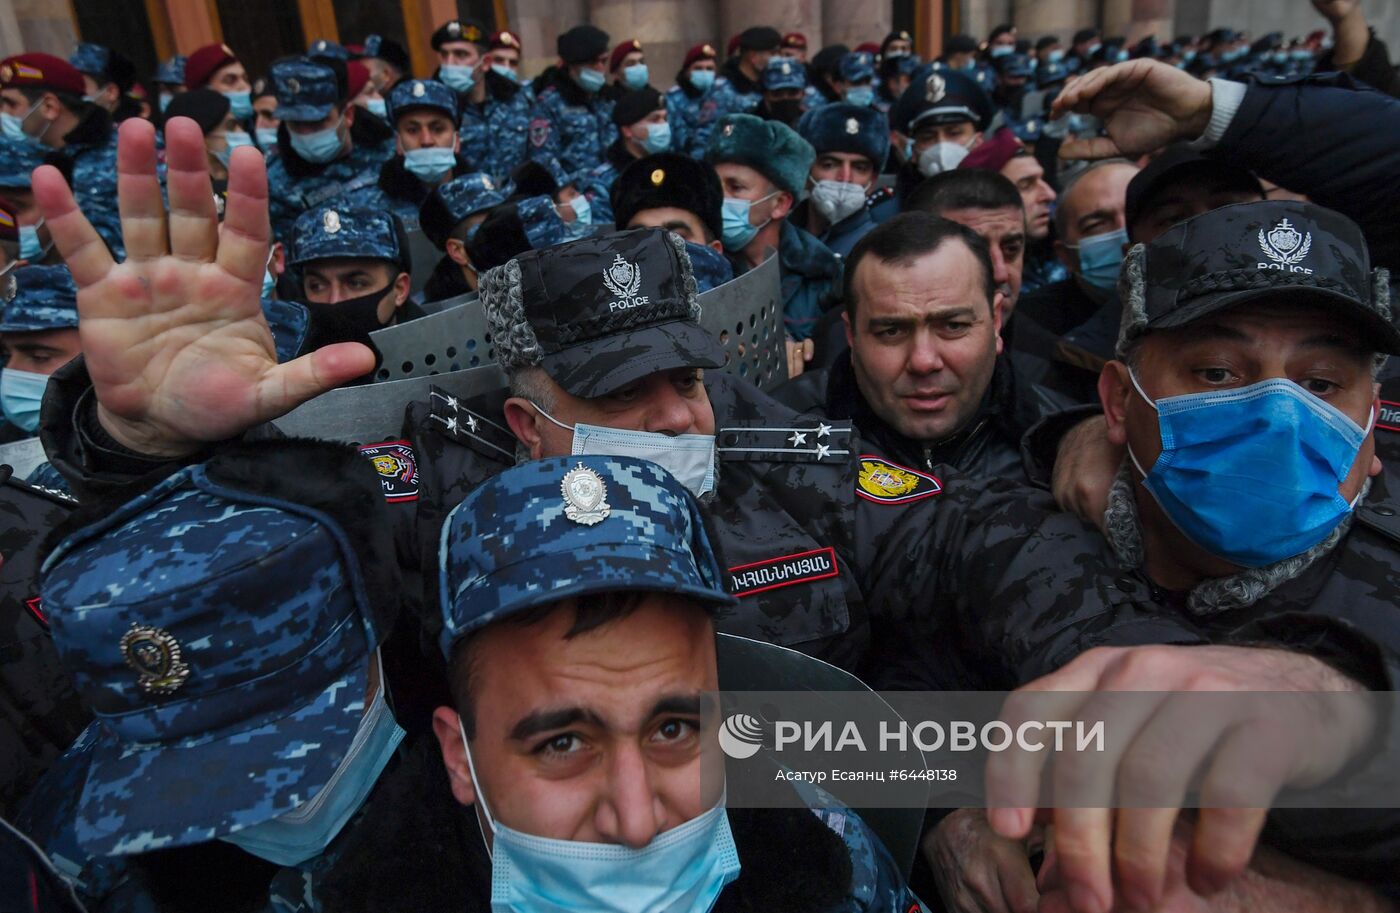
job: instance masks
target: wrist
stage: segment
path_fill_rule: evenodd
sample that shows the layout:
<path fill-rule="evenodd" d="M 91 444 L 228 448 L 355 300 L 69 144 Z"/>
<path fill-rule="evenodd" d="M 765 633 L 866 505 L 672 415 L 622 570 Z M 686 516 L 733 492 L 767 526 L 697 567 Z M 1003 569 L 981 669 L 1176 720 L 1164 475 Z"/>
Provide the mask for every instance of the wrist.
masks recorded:
<path fill-rule="evenodd" d="M 152 460 L 178 460 L 196 452 L 199 448 L 198 442 L 173 442 L 159 437 L 113 414 L 99 402 L 96 411 L 97 421 L 101 431 L 116 444 L 133 454 Z"/>

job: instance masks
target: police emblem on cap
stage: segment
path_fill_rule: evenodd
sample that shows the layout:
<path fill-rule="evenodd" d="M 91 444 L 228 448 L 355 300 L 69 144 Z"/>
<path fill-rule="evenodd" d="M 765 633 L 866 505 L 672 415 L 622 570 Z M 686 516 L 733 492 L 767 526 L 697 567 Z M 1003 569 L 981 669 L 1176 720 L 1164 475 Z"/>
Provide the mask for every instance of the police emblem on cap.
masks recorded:
<path fill-rule="evenodd" d="M 610 303 L 609 310 L 614 313 L 634 308 L 649 303 L 649 296 L 638 296 L 642 279 L 639 267 L 615 254 L 614 261 L 603 274 L 604 285 L 620 300 Z"/>
<path fill-rule="evenodd" d="M 8 83 L 14 77 L 14 70 L 8 65 L 0 67 L 0 82 Z"/>
<path fill-rule="evenodd" d="M 659 186 L 665 181 L 665 171 L 659 168 L 652 171 L 650 176 L 650 180 L 653 186 Z"/>
<path fill-rule="evenodd" d="M 565 502 L 565 515 L 569 520 L 584 525 L 595 525 L 610 516 L 610 506 L 606 501 L 606 488 L 603 480 L 597 472 L 580 463 L 577 467 L 564 475 L 561 485 L 562 494 Z"/>
<path fill-rule="evenodd" d="M 473 41 L 479 41 L 481 36 L 480 30 L 473 26 L 465 29 L 465 34 L 468 40 Z"/>
<path fill-rule="evenodd" d="M 732 135 L 734 128 L 734 124 L 730 123 L 724 126 L 722 131 L 723 135 L 728 136 Z"/>
<path fill-rule="evenodd" d="M 319 40 L 316 44 L 316 50 L 320 51 L 324 51 L 326 47 L 326 42 L 323 40 Z"/>
<path fill-rule="evenodd" d="M 460 36 L 462 29 L 460 22 L 454 21 L 447 24 L 447 30 L 448 34 L 455 37 Z"/>
<path fill-rule="evenodd" d="M 294 77 L 292 77 L 287 79 L 287 88 L 290 93 L 295 94 L 299 92 L 301 87 L 299 81 Z"/>
<path fill-rule="evenodd" d="M 337 233 L 341 228 L 341 221 L 339 215 L 335 210 L 329 210 L 323 214 L 323 228 L 326 233 L 331 234 Z"/>
<path fill-rule="evenodd" d="M 702 47 L 702 54 L 715 57 L 716 53 L 712 46 L 707 44 Z"/>
<path fill-rule="evenodd" d="M 425 87 L 422 82 L 415 82 L 411 92 L 414 97 L 422 97 L 426 91 Z"/>
<path fill-rule="evenodd" d="M 120 641 L 120 649 L 125 663 L 139 674 L 138 685 L 145 694 L 152 695 L 163 695 L 172 693 L 180 688 L 190 675 L 189 666 L 181 661 L 181 646 L 175 638 L 161 628 L 133 624 Z"/>
<path fill-rule="evenodd" d="M 925 85 L 925 97 L 927 102 L 931 104 L 936 104 L 941 101 L 946 95 L 946 82 L 942 76 L 936 73 L 932 73 L 927 79 Z"/>
<path fill-rule="evenodd" d="M 847 119 L 845 126 L 845 130 L 847 134 L 854 135 L 859 132 L 859 125 L 856 119 L 852 117 Z"/>
<path fill-rule="evenodd" d="M 781 65 L 782 74 L 787 75 L 791 73 L 791 65 L 785 61 Z"/>
<path fill-rule="evenodd" d="M 1277 265 L 1259 264 L 1259 268 L 1279 269 L 1296 265 L 1308 255 L 1312 241 L 1310 231 L 1306 234 L 1300 233 L 1286 218 L 1267 233 L 1261 228 L 1258 235 L 1258 242 L 1265 255 Z"/>

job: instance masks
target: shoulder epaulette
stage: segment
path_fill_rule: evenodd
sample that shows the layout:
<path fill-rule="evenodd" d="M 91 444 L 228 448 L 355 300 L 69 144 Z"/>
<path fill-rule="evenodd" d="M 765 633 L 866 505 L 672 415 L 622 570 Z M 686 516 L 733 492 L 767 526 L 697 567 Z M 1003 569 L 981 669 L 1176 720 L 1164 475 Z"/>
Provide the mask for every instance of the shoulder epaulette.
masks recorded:
<path fill-rule="evenodd" d="M 476 449 L 492 459 L 514 462 L 516 451 L 517 440 L 509 430 L 481 414 L 470 409 L 458 398 L 447 393 L 439 388 L 433 387 L 430 391 L 431 414 L 430 419 L 440 434 L 452 440 Z"/>
<path fill-rule="evenodd" d="M 845 463 L 849 457 L 852 434 L 851 426 L 805 419 L 788 426 L 733 425 L 719 428 L 717 432 L 717 451 L 724 460 L 830 463 Z"/>

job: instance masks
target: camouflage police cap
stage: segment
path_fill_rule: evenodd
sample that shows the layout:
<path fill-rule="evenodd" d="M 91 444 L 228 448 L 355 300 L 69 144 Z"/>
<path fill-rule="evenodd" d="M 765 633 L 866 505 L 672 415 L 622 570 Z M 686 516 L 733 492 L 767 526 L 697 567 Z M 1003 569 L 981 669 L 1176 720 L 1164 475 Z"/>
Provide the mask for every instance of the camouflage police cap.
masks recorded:
<path fill-rule="evenodd" d="M 161 85 L 184 85 L 185 69 L 187 57 L 180 55 L 175 55 L 159 65 L 155 74 L 154 82 Z"/>
<path fill-rule="evenodd" d="M 288 251 L 288 265 L 300 266 L 308 262 L 335 258 L 380 259 L 397 265 L 406 272 L 411 270 L 403 226 L 394 214 L 386 210 L 358 210 L 337 208 L 333 205 L 325 205 L 305 211 L 295 221 Z"/>
<path fill-rule="evenodd" d="M 901 95 L 890 115 L 891 126 L 910 136 L 922 124 L 944 124 L 969 121 L 979 130 L 985 130 L 990 123 L 994 112 L 992 102 L 984 89 L 971 77 L 963 73 L 944 70 L 932 63 L 921 67 L 912 75 L 910 85 Z"/>
<path fill-rule="evenodd" d="M 208 841 L 288 812 L 319 793 L 347 754 L 364 712 L 370 663 L 382 634 L 372 614 L 352 545 L 331 518 L 306 506 L 222 486 L 201 466 L 186 467 L 94 524 L 67 536 L 47 560 L 41 572 L 41 591 L 58 653 L 95 718 L 96 738 L 75 824 L 79 844 L 93 855 L 121 855 Z"/>
<path fill-rule="evenodd" d="M 1062 84 L 1067 81 L 1070 73 L 1063 63 L 1055 61 L 1040 64 L 1036 69 L 1035 75 L 1037 88 L 1044 89 Z"/>
<path fill-rule="evenodd" d="M 505 370 L 538 365 L 569 394 L 586 398 L 603 396 L 655 372 L 683 368 L 717 368 L 725 363 L 725 352 L 716 339 L 700 325 L 696 283 L 682 238 L 659 228 L 603 234 L 542 250 L 532 250 L 482 274 L 480 290 L 497 360 Z"/>
<path fill-rule="evenodd" d="M 514 466 L 475 489 L 447 517 L 440 536 L 440 602 L 444 621 L 438 644 L 449 660 L 456 641 L 480 628 L 533 608 L 588 594 L 613 591 L 663 592 L 688 597 L 707 607 L 731 606 L 696 500 L 672 475 L 654 463 L 626 457 L 588 455 L 545 459 Z"/>
<path fill-rule="evenodd" d="M 551 196 L 542 195 L 518 200 L 516 207 L 526 237 L 533 250 L 541 250 L 561 243 L 564 239 L 565 225 Z"/>
<path fill-rule="evenodd" d="M 63 265 L 45 266 L 33 265 L 15 269 L 0 277 L 0 299 L 3 303 L 3 309 L 0 313 L 0 333 L 22 333 L 74 328 L 78 327 L 77 290 L 68 267 Z"/>
<path fill-rule="evenodd" d="M 271 68 L 271 76 L 278 103 L 277 116 L 280 120 L 298 122 L 318 122 L 324 120 L 341 100 L 341 91 L 335 70 L 325 63 L 305 57 L 296 57 L 278 61 Z"/>
<path fill-rule="evenodd" d="M 506 196 L 502 188 L 486 173 L 477 172 L 457 177 L 433 189 L 420 209 L 420 226 L 427 237 L 438 249 L 444 249 L 449 236 L 461 223 L 472 216 L 505 202 Z"/>
<path fill-rule="evenodd" d="M 17 188 L 28 189 L 32 187 L 32 171 L 44 162 L 48 149 L 38 144 L 22 141 L 18 142 L 0 136 L 0 188 Z"/>
<path fill-rule="evenodd" d="M 310 44 L 307 50 L 307 56 L 314 58 L 327 58 L 347 61 L 351 58 L 346 48 L 336 42 L 323 39 L 318 39 Z"/>
<path fill-rule="evenodd" d="M 1034 73 L 1035 69 L 1032 65 L 1031 58 L 1026 54 L 1012 53 L 996 60 L 996 70 L 1000 76 L 1011 78 L 1030 78 Z"/>
<path fill-rule="evenodd" d="M 703 293 L 725 283 L 734 278 L 733 266 L 725 256 L 711 247 L 686 241 L 685 246 L 691 262 L 698 292 Z"/>
<path fill-rule="evenodd" d="M 838 69 L 840 77 L 843 81 L 850 83 L 858 83 L 873 79 L 875 75 L 875 64 L 874 55 L 865 51 L 857 51 L 846 54 L 841 58 Z"/>
<path fill-rule="evenodd" d="M 459 120 L 458 98 L 455 91 L 440 81 L 432 79 L 411 79 L 401 81 L 391 90 L 388 101 L 389 118 L 391 123 L 395 123 L 399 117 L 414 110 L 427 109 L 440 111 L 449 117 L 455 127 Z"/>
<path fill-rule="evenodd" d="M 80 72 L 95 78 L 105 76 L 111 54 L 108 48 L 94 43 L 86 42 L 81 42 L 76 47 L 68 62 Z"/>
<path fill-rule="evenodd" d="M 802 89 L 806 87 L 805 69 L 801 63 L 790 58 L 774 56 L 768 62 L 760 76 L 761 87 L 766 91 L 773 91 L 787 89 Z"/>

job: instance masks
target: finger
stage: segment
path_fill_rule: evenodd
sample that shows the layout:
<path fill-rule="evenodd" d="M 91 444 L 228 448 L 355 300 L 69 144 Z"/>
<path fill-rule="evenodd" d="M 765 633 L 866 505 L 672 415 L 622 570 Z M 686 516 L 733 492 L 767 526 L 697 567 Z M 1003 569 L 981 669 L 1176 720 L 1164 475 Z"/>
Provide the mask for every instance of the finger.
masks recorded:
<path fill-rule="evenodd" d="M 802 342 L 802 357 L 805 362 L 809 362 L 813 359 L 815 351 L 814 339 L 808 338 Z"/>
<path fill-rule="evenodd" d="M 1187 881 L 1192 890 L 1203 896 L 1215 894 L 1225 887 L 1247 867 L 1267 817 L 1268 808 L 1221 808 L 1201 810 L 1187 866 Z"/>
<path fill-rule="evenodd" d="M 1040 894 L 1036 888 L 1036 878 L 1031 869 L 1027 858 L 1020 856 L 1013 865 L 1010 861 L 1002 866 L 999 875 L 1001 894 L 1001 906 L 1012 913 L 1036 913 L 1040 898 Z"/>
<path fill-rule="evenodd" d="M 270 421 L 323 393 L 373 371 L 375 360 L 374 353 L 369 347 L 359 343 L 340 343 L 322 348 L 270 369 L 259 381 L 257 390 L 258 408 L 261 421 Z"/>
<path fill-rule="evenodd" d="M 165 124 L 167 173 L 167 183 L 170 205 L 171 252 L 184 261 L 213 262 L 217 254 L 218 223 L 202 130 L 192 119 L 176 116 Z"/>
<path fill-rule="evenodd" d="M 1099 808 L 1056 808 L 1055 814 L 1056 848 L 1060 878 L 1072 907 L 1078 913 L 1108 913 L 1112 899 L 1112 885 L 1110 867 L 1111 826 L 1112 816 L 1109 807 Z"/>
<path fill-rule="evenodd" d="M 224 219 L 219 238 L 218 265 L 227 272 L 247 282 L 261 283 L 268 257 L 270 235 L 267 176 L 264 158 L 256 149 L 240 147 L 231 154 Z"/>
<path fill-rule="evenodd" d="M 150 123 L 138 118 L 131 118 L 121 124 L 118 133 L 117 177 L 118 201 L 123 238 L 128 261 L 139 262 L 164 256 L 168 251 L 165 207 L 157 174 L 154 129 Z"/>
<path fill-rule="evenodd" d="M 78 288 L 83 289 L 100 282 L 114 266 L 114 260 L 106 244 L 79 209 L 70 188 L 60 172 L 52 165 L 44 165 L 34 170 L 31 180 L 35 199 L 42 212 L 51 237 L 71 273 Z M 80 295 L 80 314 L 82 308 Z"/>
<path fill-rule="evenodd" d="M 1062 144 L 1058 154 L 1061 159 L 1068 160 L 1094 160 L 1123 156 L 1122 152 L 1115 141 L 1110 137 L 1092 137 L 1080 139 L 1069 140 Z"/>
<path fill-rule="evenodd" d="M 1104 87 L 1110 68 L 1101 68 L 1078 77 L 1071 81 L 1056 98 L 1051 109 L 1062 114 L 1072 110 L 1085 111 L 1089 102 Z"/>
<path fill-rule="evenodd" d="M 1298 751 L 1288 746 L 1288 735 L 1267 722 L 1246 724 L 1233 729 L 1217 751 L 1201 786 L 1201 808 L 1188 865 L 1188 881 L 1193 890 L 1205 895 L 1217 892 L 1242 872 L 1249 862 L 1272 800 L 1287 781 Z"/>

